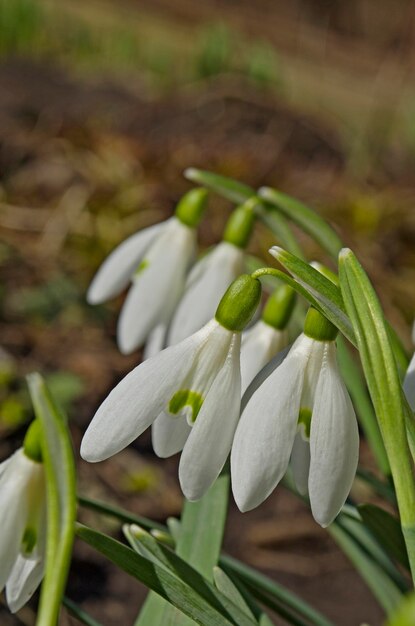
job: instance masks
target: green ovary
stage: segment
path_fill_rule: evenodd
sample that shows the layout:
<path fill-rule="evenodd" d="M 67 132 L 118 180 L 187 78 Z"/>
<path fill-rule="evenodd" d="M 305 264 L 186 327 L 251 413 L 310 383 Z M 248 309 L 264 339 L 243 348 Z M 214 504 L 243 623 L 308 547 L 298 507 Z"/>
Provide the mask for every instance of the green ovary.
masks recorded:
<path fill-rule="evenodd" d="M 145 259 L 143 259 L 140 263 L 136 269 L 134 273 L 134 276 L 137 276 L 145 270 L 149 265 L 149 261 Z"/>
<path fill-rule="evenodd" d="M 308 408 L 304 407 L 300 409 L 298 420 L 298 426 L 303 425 L 304 429 L 304 434 L 308 441 L 310 437 L 311 423 L 312 411 Z"/>
<path fill-rule="evenodd" d="M 202 396 L 198 392 L 186 389 L 184 389 L 176 392 L 171 399 L 168 406 L 170 414 L 177 415 L 184 407 L 189 407 L 191 411 L 190 422 L 194 423 L 201 408 L 204 400 Z"/>
<path fill-rule="evenodd" d="M 22 552 L 26 555 L 30 555 L 33 551 L 36 545 L 37 539 L 37 534 L 36 530 L 32 527 L 29 526 L 25 529 L 22 541 Z"/>

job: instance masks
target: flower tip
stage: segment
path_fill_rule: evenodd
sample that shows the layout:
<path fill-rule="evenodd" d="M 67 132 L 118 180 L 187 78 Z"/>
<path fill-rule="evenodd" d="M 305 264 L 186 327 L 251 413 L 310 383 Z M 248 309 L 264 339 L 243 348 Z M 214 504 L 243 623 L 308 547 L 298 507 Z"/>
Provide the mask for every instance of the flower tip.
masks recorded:
<path fill-rule="evenodd" d="M 95 305 L 100 304 L 104 301 L 97 290 L 95 289 L 94 284 L 91 284 L 87 292 L 86 296 L 86 300 L 89 305 Z"/>
<path fill-rule="evenodd" d="M 193 167 L 189 167 L 184 170 L 183 175 L 186 178 L 190 180 L 193 180 L 197 172 L 197 169 Z"/>
<path fill-rule="evenodd" d="M 80 451 L 80 455 L 82 459 L 90 463 L 94 463 L 99 462 L 103 460 L 102 455 L 99 454 L 96 447 L 85 434 L 81 442 Z"/>
<path fill-rule="evenodd" d="M 270 190 L 270 188 L 265 186 L 263 186 L 258 189 L 258 196 L 265 199 L 268 198 Z"/>
<path fill-rule="evenodd" d="M 123 355 L 127 356 L 133 353 L 138 347 L 135 341 L 132 341 L 132 337 L 124 331 L 119 327 L 117 331 L 117 345 L 119 350 Z"/>
<path fill-rule="evenodd" d="M 345 247 L 341 249 L 339 253 L 339 260 L 344 259 L 348 256 L 352 255 L 353 254 L 351 249 L 347 247 Z"/>
<path fill-rule="evenodd" d="M 284 252 L 283 248 L 282 248 L 278 246 L 272 246 L 269 250 L 269 252 L 274 258 L 279 259 L 279 258 Z"/>

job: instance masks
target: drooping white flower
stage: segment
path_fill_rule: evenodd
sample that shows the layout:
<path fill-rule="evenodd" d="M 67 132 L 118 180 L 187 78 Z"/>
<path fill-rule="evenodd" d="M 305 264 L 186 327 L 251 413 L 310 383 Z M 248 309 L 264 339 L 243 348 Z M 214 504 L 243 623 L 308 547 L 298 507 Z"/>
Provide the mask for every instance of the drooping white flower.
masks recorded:
<path fill-rule="evenodd" d="M 241 392 L 244 393 L 249 385 L 258 373 L 278 352 L 282 350 L 287 343 L 287 333 L 276 329 L 261 319 L 250 328 L 244 332 L 242 336 L 241 355 Z"/>
<path fill-rule="evenodd" d="M 245 249 L 249 241 L 253 229 L 255 217 L 254 210 L 255 201 L 248 200 L 246 203 L 236 208 L 231 215 L 225 227 L 223 240 L 196 263 L 189 275 L 184 293 L 174 314 L 167 336 L 167 345 L 172 345 L 191 335 L 198 330 L 214 316 L 217 307 L 224 293 L 231 283 L 244 271 L 245 259 Z"/>
<path fill-rule="evenodd" d="M 241 386 L 243 395 L 249 385 L 258 373 L 270 360 L 288 344 L 288 335 L 286 331 L 286 327 L 290 319 L 295 303 L 295 292 L 289 287 L 284 285 L 277 288 L 269 298 L 265 306 L 260 319 L 250 328 L 245 331 L 242 336 L 241 355 Z"/>
<path fill-rule="evenodd" d="M 222 241 L 196 263 L 189 274 L 185 289 L 173 316 L 167 337 L 167 345 L 174 345 L 198 330 L 214 316 L 217 307 L 221 298 L 234 279 L 242 273 L 244 264 L 244 251 L 231 243 Z"/>
<path fill-rule="evenodd" d="M 352 404 L 338 370 L 334 337 L 312 337 L 302 334 L 296 341 L 283 361 L 250 396 L 242 413 L 233 444 L 231 455 L 231 469 L 233 493 L 239 508 L 246 511 L 256 507 L 270 495 L 286 472 L 291 457 L 296 484 L 301 492 L 308 490 L 313 516 L 323 527 L 329 525 L 339 512 L 349 493 L 357 466 L 359 442 L 357 422 Z"/>
<path fill-rule="evenodd" d="M 194 227 L 200 218 L 206 199 L 206 192 L 202 189 L 195 189 L 184 196 L 178 206 L 175 216 L 162 223 L 145 229 L 127 239 L 112 252 L 99 269 L 91 284 L 87 294 L 87 299 L 90 304 L 99 304 L 117 295 L 131 282 L 131 286 L 121 311 L 117 328 L 117 342 L 122 353 L 127 354 L 142 345 L 154 330 L 163 336 L 185 284 L 186 276 L 196 252 L 196 231 Z"/>
<path fill-rule="evenodd" d="M 183 449 L 180 462 L 179 475 L 182 491 L 189 500 L 199 499 L 218 476 L 228 456 L 240 411 L 240 333 L 251 318 L 259 302 L 261 288 L 258 281 L 248 276 L 242 276 L 229 287 L 218 308 L 215 317 L 200 330 L 180 343 L 166 349 L 139 365 L 122 380 L 109 395 L 97 411 L 82 440 L 81 455 L 85 460 L 93 462 L 104 460 L 127 446 L 153 423 L 153 448 L 159 456 L 167 457 Z M 244 305 L 240 313 L 237 305 L 242 297 Z"/>
<path fill-rule="evenodd" d="M 30 598 L 42 580 L 44 572 L 46 513 L 46 490 L 43 464 L 28 457 L 22 448 L 0 465 L 0 591 L 6 588 L 6 597 L 9 608 L 13 613 L 19 610 Z"/>

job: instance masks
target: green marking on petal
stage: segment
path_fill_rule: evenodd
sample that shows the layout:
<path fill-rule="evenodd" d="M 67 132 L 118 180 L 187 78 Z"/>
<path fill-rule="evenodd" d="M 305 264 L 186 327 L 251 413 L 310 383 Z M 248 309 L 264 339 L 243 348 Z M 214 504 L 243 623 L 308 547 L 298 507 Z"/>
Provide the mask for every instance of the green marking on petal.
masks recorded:
<path fill-rule="evenodd" d="M 201 408 L 204 401 L 202 395 L 195 391 L 183 389 L 176 392 L 171 399 L 169 403 L 169 412 L 174 415 L 177 415 L 183 408 L 188 407 L 191 409 L 191 414 L 190 421 L 194 423 Z"/>
<path fill-rule="evenodd" d="M 304 434 L 308 441 L 310 437 L 311 423 L 312 411 L 308 408 L 301 408 L 299 413 L 298 424 L 300 426 L 302 425 L 304 429 Z"/>
<path fill-rule="evenodd" d="M 37 535 L 36 530 L 32 527 L 27 527 L 24 532 L 22 543 L 22 551 L 26 556 L 30 555 L 33 551 L 36 545 L 37 539 Z"/>
<path fill-rule="evenodd" d="M 135 271 L 134 274 L 135 277 L 139 275 L 141 273 L 149 266 L 149 262 L 147 259 L 143 259 L 138 266 Z"/>

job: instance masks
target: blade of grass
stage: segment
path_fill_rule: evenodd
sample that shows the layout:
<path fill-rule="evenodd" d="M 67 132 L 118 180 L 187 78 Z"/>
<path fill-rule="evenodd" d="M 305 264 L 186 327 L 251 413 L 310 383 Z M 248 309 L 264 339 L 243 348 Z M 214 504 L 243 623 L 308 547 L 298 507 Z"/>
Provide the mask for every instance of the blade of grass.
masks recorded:
<path fill-rule="evenodd" d="M 42 451 L 46 477 L 47 499 L 47 534 L 45 576 L 43 581 L 36 624 L 40 626 L 55 626 L 57 622 L 71 559 L 76 513 L 76 489 L 75 466 L 70 435 L 66 420 L 60 411 L 41 376 L 34 372 L 27 377 L 30 394 L 36 417 L 40 421 L 42 436 Z"/>

